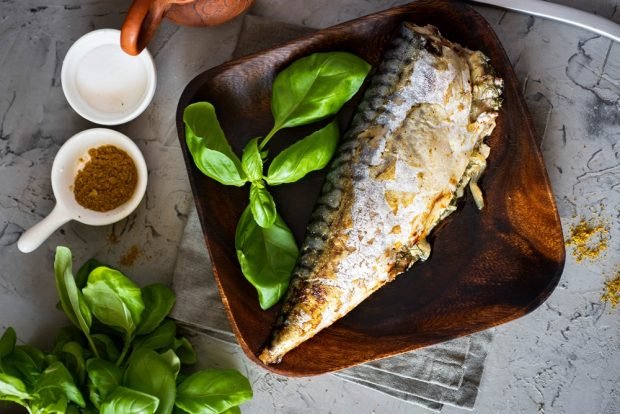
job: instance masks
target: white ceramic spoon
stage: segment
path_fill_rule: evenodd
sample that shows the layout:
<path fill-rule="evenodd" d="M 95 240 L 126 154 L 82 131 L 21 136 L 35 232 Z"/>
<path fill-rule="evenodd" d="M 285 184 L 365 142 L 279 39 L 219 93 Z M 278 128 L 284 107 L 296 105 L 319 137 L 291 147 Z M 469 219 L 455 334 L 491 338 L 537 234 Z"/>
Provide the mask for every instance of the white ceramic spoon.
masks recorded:
<path fill-rule="evenodd" d="M 536 0 L 472 0 L 473 2 L 495 6 L 558 21 L 586 29 L 598 34 L 609 38 L 620 43 L 620 25 L 610 20 L 594 14 L 583 11 L 567 6 L 546 1 Z"/>
<path fill-rule="evenodd" d="M 32 252 L 37 248 L 57 229 L 70 220 L 75 220 L 85 224 L 98 226 L 111 224 L 124 218 L 134 211 L 144 196 L 147 183 L 147 169 L 144 157 L 134 142 L 122 133 L 107 128 L 96 128 L 83 131 L 75 135 L 65 142 L 58 152 L 53 162 L 51 176 L 52 188 L 56 201 L 56 205 L 50 214 L 40 222 L 22 234 L 17 243 L 18 249 L 25 253 Z M 72 189 L 77 173 L 89 160 L 88 150 L 103 145 L 113 145 L 125 151 L 134 161 L 138 174 L 138 178 L 136 188 L 132 196 L 127 202 L 113 210 L 106 212 L 99 212 L 87 209 L 77 203 Z"/>

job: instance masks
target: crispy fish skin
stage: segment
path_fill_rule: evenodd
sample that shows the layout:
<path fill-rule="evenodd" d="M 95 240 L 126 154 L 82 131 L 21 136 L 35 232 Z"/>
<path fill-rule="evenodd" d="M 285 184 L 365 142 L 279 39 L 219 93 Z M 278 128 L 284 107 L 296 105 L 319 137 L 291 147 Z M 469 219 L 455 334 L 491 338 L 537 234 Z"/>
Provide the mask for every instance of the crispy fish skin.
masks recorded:
<path fill-rule="evenodd" d="M 434 26 L 419 27 L 405 22 L 399 30 L 369 86 L 331 166 L 312 216 L 288 292 L 270 342 L 258 357 L 265 364 L 278 363 L 286 353 L 344 316 L 375 291 L 403 272 L 418 260 L 425 260 L 431 252 L 426 237 L 435 225 L 454 210 L 456 201 L 468 184 L 479 207 L 483 204 L 480 190 L 475 183 L 485 167 L 489 149 L 482 140 L 492 132 L 501 102 L 502 80 L 494 76 L 485 56 L 444 39 Z"/>

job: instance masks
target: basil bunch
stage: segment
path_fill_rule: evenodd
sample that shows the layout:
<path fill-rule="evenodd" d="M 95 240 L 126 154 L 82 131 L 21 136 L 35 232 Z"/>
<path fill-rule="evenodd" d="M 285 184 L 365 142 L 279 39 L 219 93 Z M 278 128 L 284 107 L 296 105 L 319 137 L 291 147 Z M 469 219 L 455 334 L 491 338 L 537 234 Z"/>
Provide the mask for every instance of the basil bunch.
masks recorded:
<path fill-rule="evenodd" d="M 235 370 L 203 370 L 188 376 L 180 372 L 183 364 L 194 364 L 197 360 L 196 354 L 188 339 L 176 337 L 176 322 L 166 318 L 175 303 L 175 294 L 165 285 L 155 284 L 140 288 L 120 272 L 93 260 L 87 262 L 73 277 L 71 252 L 66 247 L 57 247 L 54 268 L 61 307 L 75 326 L 61 329 L 55 340 L 53 351 L 47 354 L 33 347 L 16 344 L 15 330 L 8 328 L 0 339 L 0 401 L 9 401 L 22 405 L 32 414 L 64 413 L 143 414 L 184 413 L 239 413 L 237 406 L 252 397 L 252 390 L 247 379 Z"/>
<path fill-rule="evenodd" d="M 266 187 L 298 181 L 310 172 L 322 169 L 328 164 L 336 150 L 339 138 L 339 131 L 336 120 L 295 143 L 280 153 L 271 161 L 266 176 L 264 172 L 268 152 L 264 148 L 274 135 L 282 129 L 309 124 L 325 119 L 336 114 L 344 104 L 356 94 L 371 68 L 369 64 L 353 54 L 342 52 L 314 53 L 295 61 L 276 76 L 273 85 L 271 107 L 275 125 L 266 136 L 252 139 L 246 144 L 240 160 L 232 150 L 217 119 L 213 105 L 207 102 L 201 102 L 190 105 L 184 111 L 187 144 L 195 164 L 204 174 L 225 185 L 242 186 L 250 182 L 249 203 L 237 225 L 235 242 L 238 259 L 244 276 L 257 290 L 261 309 L 268 309 L 279 301 L 285 292 L 298 255 L 298 249 L 291 231 L 279 215 L 273 198 Z"/>

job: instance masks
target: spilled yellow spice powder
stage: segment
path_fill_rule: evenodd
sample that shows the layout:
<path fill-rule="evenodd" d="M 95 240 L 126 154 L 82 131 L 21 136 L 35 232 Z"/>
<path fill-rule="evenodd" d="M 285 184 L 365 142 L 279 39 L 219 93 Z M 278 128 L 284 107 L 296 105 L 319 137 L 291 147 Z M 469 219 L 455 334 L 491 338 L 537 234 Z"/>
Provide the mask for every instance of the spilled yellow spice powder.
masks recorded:
<path fill-rule="evenodd" d="M 570 237 L 566 240 L 566 244 L 573 247 L 572 254 L 577 262 L 582 262 L 585 258 L 592 260 L 598 257 L 601 253 L 607 249 L 608 245 L 609 233 L 608 229 L 602 222 L 594 223 L 588 223 L 585 219 L 581 219 L 577 225 L 572 226 Z"/>
<path fill-rule="evenodd" d="M 609 302 L 614 310 L 620 302 L 620 270 L 618 270 L 614 279 L 605 282 L 605 286 L 604 291 L 601 297 L 601 302 Z"/>

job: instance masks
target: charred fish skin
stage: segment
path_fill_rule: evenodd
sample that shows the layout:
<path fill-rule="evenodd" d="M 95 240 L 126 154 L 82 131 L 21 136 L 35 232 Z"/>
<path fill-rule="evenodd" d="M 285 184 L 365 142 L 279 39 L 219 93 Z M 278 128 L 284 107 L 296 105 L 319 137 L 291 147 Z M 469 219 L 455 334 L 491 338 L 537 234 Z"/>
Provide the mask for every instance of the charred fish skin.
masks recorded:
<path fill-rule="evenodd" d="M 270 342 L 258 357 L 265 364 L 278 363 L 286 353 L 345 315 L 371 294 L 411 266 L 415 261 L 426 259 L 431 251 L 425 238 L 435 225 L 455 209 L 455 202 L 468 184 L 478 205 L 482 206 L 481 192 L 475 183 L 485 167 L 489 150 L 482 140 L 494 129 L 502 87 L 501 79 L 495 77 L 483 53 L 468 50 L 441 37 L 437 29 L 431 26 L 419 27 L 405 22 L 399 29 L 367 89 L 328 173 L 311 219 L 283 306 Z"/>

